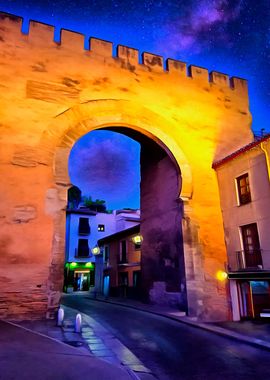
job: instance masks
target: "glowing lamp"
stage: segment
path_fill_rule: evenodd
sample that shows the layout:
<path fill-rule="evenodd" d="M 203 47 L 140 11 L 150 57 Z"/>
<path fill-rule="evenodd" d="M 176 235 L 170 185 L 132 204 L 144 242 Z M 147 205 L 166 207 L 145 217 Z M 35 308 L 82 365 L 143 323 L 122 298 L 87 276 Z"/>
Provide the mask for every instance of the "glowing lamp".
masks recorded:
<path fill-rule="evenodd" d="M 94 256 L 95 255 L 99 255 L 100 253 L 100 248 L 96 246 L 93 248 L 91 249 L 93 250 L 91 250 Z"/>
<path fill-rule="evenodd" d="M 70 267 L 76 267 L 77 265 L 77 263 L 75 262 L 71 262 L 70 265 Z"/>
<path fill-rule="evenodd" d="M 85 267 L 90 267 L 90 269 L 93 265 L 92 262 L 87 262 L 85 265 Z"/>
<path fill-rule="evenodd" d="M 139 245 L 142 243 L 142 236 L 141 235 L 137 235 L 133 237 L 132 236 L 132 240 L 134 244 Z"/>
<path fill-rule="evenodd" d="M 228 274 L 224 271 L 220 270 L 216 273 L 216 277 L 218 281 L 224 281 L 228 278 Z"/>

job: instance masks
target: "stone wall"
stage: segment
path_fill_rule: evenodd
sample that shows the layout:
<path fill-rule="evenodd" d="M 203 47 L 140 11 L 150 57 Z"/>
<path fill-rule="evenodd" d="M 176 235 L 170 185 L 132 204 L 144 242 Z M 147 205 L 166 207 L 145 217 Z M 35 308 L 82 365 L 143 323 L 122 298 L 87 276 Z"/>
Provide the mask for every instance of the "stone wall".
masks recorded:
<path fill-rule="evenodd" d="M 150 143 L 141 145 L 141 233 L 143 237 L 142 248 L 142 278 L 143 288 L 145 292 L 145 299 L 155 303 L 164 303 L 165 292 L 173 292 L 180 293 L 182 287 L 182 293 L 183 303 L 181 306 L 186 309 L 186 288 L 184 258 L 182 234 L 182 212 L 183 210 L 179 195 L 181 187 L 181 176 L 177 167 L 167 154 L 162 149 L 156 145 Z"/>
<path fill-rule="evenodd" d="M 184 63 L 169 59 L 165 69 L 162 57 L 143 52 L 142 64 L 139 63 L 139 52 L 134 49 L 118 45 L 116 56 L 112 56 L 112 46 L 110 42 L 94 39 L 90 39 L 90 49 L 85 50 L 85 36 L 62 29 L 60 42 L 54 42 L 54 27 L 31 21 L 28 35 L 21 32 L 22 21 L 19 17 L 1 14 L 0 21 L 0 138 L 1 143 L 0 160 L 1 182 L 0 216 L 1 230 L 0 245 L 1 281 L 1 316 L 24 317 L 52 315 L 58 306 L 63 278 L 63 271 L 65 236 L 65 205 L 69 185 L 68 164 L 69 152 L 76 140 L 91 130 L 107 127 L 124 127 L 140 132 L 162 146 L 170 158 L 176 162 L 181 171 L 182 181 L 181 196 L 185 203 L 183 223 L 188 302 L 193 315 L 206 319 L 227 317 L 227 305 L 225 287 L 217 284 L 215 277 L 216 270 L 222 268 L 226 257 L 218 192 L 215 174 L 211 168 L 212 162 L 234 151 L 252 139 L 246 81 L 214 72 L 209 75 L 208 70 L 194 66 L 187 67 Z"/>

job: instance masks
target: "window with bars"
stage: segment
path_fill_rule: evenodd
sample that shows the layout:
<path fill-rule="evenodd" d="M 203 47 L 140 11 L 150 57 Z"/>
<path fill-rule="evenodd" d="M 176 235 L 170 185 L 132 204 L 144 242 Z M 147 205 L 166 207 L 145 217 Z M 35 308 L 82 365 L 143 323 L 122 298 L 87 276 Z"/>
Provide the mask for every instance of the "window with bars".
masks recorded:
<path fill-rule="evenodd" d="M 240 176 L 236 178 L 237 184 L 238 194 L 239 204 L 242 205 L 251 202 L 251 196 L 250 189 L 249 178 L 248 173 L 245 174 Z"/>

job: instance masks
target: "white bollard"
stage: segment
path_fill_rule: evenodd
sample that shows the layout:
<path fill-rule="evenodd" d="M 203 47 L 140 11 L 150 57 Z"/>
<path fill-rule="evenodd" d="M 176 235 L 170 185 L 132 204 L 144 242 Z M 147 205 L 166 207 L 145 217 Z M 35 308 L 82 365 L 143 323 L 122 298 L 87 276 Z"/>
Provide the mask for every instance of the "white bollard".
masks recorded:
<path fill-rule="evenodd" d="M 81 314 L 78 313 L 76 316 L 75 323 L 75 331 L 76 333 L 80 333 L 81 331 L 82 319 Z"/>
<path fill-rule="evenodd" d="M 57 321 L 57 326 L 61 326 L 63 325 L 64 315 L 64 310 L 63 308 L 59 308 L 58 310 Z"/>

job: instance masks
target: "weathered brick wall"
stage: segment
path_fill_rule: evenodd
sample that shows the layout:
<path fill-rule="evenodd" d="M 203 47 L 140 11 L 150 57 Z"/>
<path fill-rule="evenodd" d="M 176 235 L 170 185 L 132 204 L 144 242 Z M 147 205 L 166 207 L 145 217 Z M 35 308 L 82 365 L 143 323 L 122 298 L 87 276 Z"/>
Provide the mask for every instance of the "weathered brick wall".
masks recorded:
<path fill-rule="evenodd" d="M 62 29 L 60 43 L 53 42 L 55 28 L 35 22 L 30 23 L 29 35 L 21 34 L 22 19 L 1 14 L 0 25 L 0 130 L 1 146 L 0 155 L 1 187 L 0 212 L 1 234 L 0 246 L 1 282 L 1 316 L 29 317 L 33 313 L 38 317 L 53 313 L 58 304 L 62 282 L 62 267 L 64 258 L 65 230 L 64 226 L 66 193 L 69 185 L 68 168 L 68 157 L 71 147 L 79 137 L 96 128 L 115 126 L 124 126 L 142 133 L 166 147 L 181 168 L 182 180 L 181 196 L 185 200 L 184 239 L 187 285 L 187 292 L 194 313 L 203 318 L 211 318 L 214 304 L 220 318 L 225 317 L 227 308 L 224 287 L 220 290 L 215 279 L 215 271 L 221 267 L 226 259 L 216 177 L 210 166 L 213 161 L 235 150 L 252 139 L 246 81 L 235 78 L 229 79 L 225 74 L 213 73 L 209 76 L 207 69 L 190 66 L 188 71 L 184 63 L 168 59 L 165 70 L 162 58 L 145 52 L 139 65 L 137 50 L 118 45 L 117 56 L 112 56 L 112 43 L 91 38 L 89 50 L 84 50 L 84 36 Z"/>

